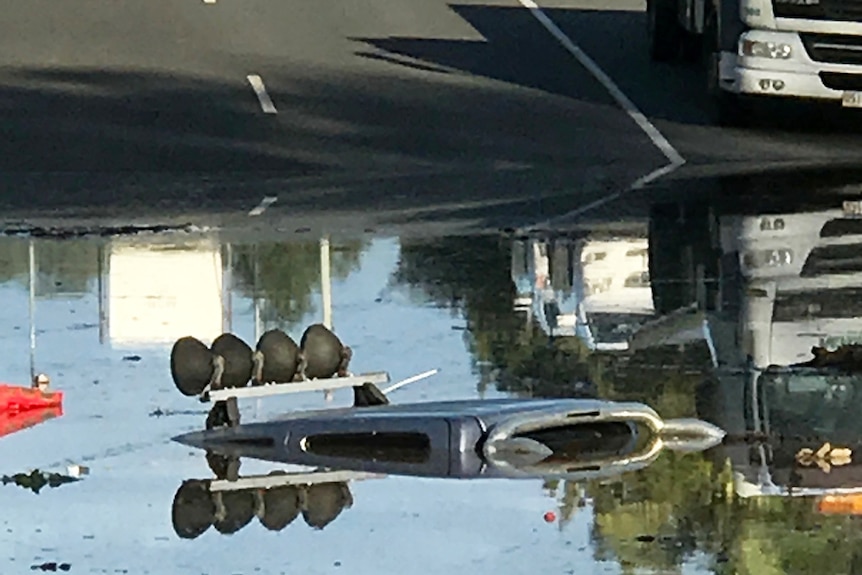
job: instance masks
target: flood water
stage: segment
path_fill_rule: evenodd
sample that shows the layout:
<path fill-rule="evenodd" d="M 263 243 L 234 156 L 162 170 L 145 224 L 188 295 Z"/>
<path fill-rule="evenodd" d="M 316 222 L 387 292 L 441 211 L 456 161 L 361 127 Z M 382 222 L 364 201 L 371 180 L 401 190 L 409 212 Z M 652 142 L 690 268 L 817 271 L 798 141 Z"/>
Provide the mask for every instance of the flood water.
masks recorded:
<path fill-rule="evenodd" d="M 390 476 L 348 482 L 315 511 L 313 502 L 286 527 L 270 530 L 253 516 L 182 538 L 172 523 L 174 495 L 185 480 L 214 478 L 203 453 L 171 441 L 172 436 L 202 428 L 208 406 L 178 393 L 171 380 L 168 355 L 175 339 L 191 334 L 208 343 L 225 330 L 252 344 L 265 329 L 279 327 L 298 340 L 307 325 L 321 321 L 321 247 L 317 239 L 279 243 L 222 243 L 217 237 L 155 236 L 94 240 L 0 239 L 3 367 L 0 380 L 27 386 L 32 362 L 64 394 L 63 415 L 0 438 L 0 473 L 10 476 L 35 469 L 69 475 L 77 464 L 90 470 L 80 480 L 35 490 L 10 483 L 0 486 L 6 574 L 38 569 L 98 573 L 250 574 L 255 573 L 448 573 L 461 569 L 482 573 L 862 573 L 858 518 L 862 477 L 853 461 L 795 457 L 801 448 L 820 449 L 824 443 L 853 450 L 860 442 L 861 384 L 856 376 L 764 371 L 807 361 L 814 345 L 834 346 L 862 339 L 858 292 L 862 292 L 862 231 L 833 207 L 804 213 L 720 218 L 717 244 L 691 230 L 710 229 L 693 215 L 694 228 L 670 225 L 659 210 L 653 222 L 632 223 L 630 233 L 547 239 L 488 236 L 399 240 L 374 236 L 331 245 L 332 322 L 337 335 L 353 349 L 352 372 L 388 371 L 393 382 L 436 367 L 440 373 L 392 392 L 392 402 L 520 396 L 591 397 L 644 402 L 665 418 L 696 417 L 714 422 L 733 436 L 756 430 L 770 435 L 764 442 L 729 441 L 703 453 L 664 452 L 644 469 L 599 481 L 446 480 Z M 352 405 L 350 390 L 337 390 L 329 402 L 319 392 L 240 401 L 243 420 L 261 420 L 294 409 Z M 243 458 L 241 477 L 292 467 Z M 840 231 L 822 238 L 821 227 L 832 219 L 846 222 Z M 35 307 L 29 307 L 31 250 L 35 267 Z M 811 248 L 832 240 L 841 247 Z M 35 326 L 35 349 L 31 350 L 30 327 Z"/>

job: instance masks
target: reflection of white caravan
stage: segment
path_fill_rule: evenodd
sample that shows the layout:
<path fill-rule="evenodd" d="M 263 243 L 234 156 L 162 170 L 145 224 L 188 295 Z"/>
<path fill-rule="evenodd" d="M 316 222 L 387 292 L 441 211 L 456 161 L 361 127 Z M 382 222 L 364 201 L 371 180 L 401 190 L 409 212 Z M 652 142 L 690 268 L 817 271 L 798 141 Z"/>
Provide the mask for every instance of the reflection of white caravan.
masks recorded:
<path fill-rule="evenodd" d="M 191 335 L 210 342 L 222 333 L 225 314 L 222 258 L 219 246 L 215 240 L 185 245 L 139 244 L 113 240 L 106 248 L 103 283 L 106 287 L 102 296 L 102 314 L 108 339 L 112 345 L 121 347 L 171 343 L 180 337 Z"/>
<path fill-rule="evenodd" d="M 531 314 L 539 323 L 544 331 L 552 336 L 579 336 L 592 349 L 623 350 L 628 348 L 628 335 L 636 324 L 653 314 L 653 308 L 648 269 L 647 242 L 645 238 L 593 240 L 588 239 L 544 241 L 536 240 L 518 241 L 513 248 L 513 279 L 518 291 L 515 307 Z"/>

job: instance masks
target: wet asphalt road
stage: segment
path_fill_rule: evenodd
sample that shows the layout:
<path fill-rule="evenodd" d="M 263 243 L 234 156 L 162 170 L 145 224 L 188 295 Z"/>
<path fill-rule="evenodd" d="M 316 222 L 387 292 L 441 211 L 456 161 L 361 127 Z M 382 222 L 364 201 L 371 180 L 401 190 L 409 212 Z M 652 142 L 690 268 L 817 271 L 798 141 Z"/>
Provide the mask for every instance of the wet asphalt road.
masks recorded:
<path fill-rule="evenodd" d="M 634 180 L 668 164 L 668 153 L 687 162 L 674 176 L 705 176 L 768 165 L 856 162 L 861 151 L 856 123 L 837 119 L 819 123 L 820 111 L 790 114 L 794 121 L 741 131 L 706 126 L 698 73 L 693 68 L 652 64 L 647 61 L 642 6 L 629 0 L 607 3 L 540 2 L 546 16 L 609 77 L 667 140 L 659 148 L 601 84 L 519 1 L 469 2 L 363 0 L 347 6 L 261 0 L 239 3 L 230 0 L 132 3 L 77 0 L 61 4 L 13 0 L 0 27 L 0 204 L 7 220 L 46 223 L 58 217 L 165 223 L 184 221 L 231 227 L 294 228 L 313 220 L 317 228 L 343 229 L 346 221 L 358 229 L 423 222 L 462 222 L 474 227 L 527 226 L 577 209 L 627 188 Z M 277 113 L 265 113 L 248 77 L 258 76 Z M 254 222 L 245 218 L 266 196 L 279 198 Z"/>
<path fill-rule="evenodd" d="M 154 2 L 141 7 L 127 3 L 73 2 L 59 9 L 32 2 L 17 2 L 2 25 L 3 143 L 4 201 L 9 209 L 43 208 L 65 208 L 78 214 L 113 209 L 126 216 L 202 209 L 246 213 L 267 196 L 279 196 L 278 209 L 286 213 L 446 206 L 474 202 L 522 201 L 524 210 L 540 211 L 539 197 L 575 188 L 596 189 L 596 182 L 612 179 L 622 184 L 650 169 L 661 158 L 587 72 L 572 65 L 564 49 L 523 10 L 475 5 L 451 8 L 441 1 L 394 3 L 371 0 L 344 6 L 310 6 L 300 2 Z M 390 61 L 390 51 L 375 44 L 410 46 L 411 38 L 435 45 L 478 70 L 403 65 Z M 247 77 L 259 75 L 278 113 L 264 114 Z M 534 171 L 541 185 L 523 177 L 522 169 Z"/>

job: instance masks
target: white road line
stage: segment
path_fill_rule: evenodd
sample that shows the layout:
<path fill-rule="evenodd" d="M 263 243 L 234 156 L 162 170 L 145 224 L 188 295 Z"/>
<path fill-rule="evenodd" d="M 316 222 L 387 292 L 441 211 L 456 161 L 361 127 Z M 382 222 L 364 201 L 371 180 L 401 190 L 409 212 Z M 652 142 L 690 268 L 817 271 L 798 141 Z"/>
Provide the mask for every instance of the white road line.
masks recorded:
<path fill-rule="evenodd" d="M 267 196 L 262 199 L 260 203 L 247 214 L 251 217 L 258 216 L 264 213 L 268 207 L 269 207 L 277 201 L 277 196 Z"/>
<path fill-rule="evenodd" d="M 204 0 L 202 1 L 206 4 L 215 4 L 216 2 L 216 0 Z"/>
<path fill-rule="evenodd" d="M 522 5 L 530 10 L 531 14 L 577 59 L 579 63 L 594 76 L 617 102 L 621 107 L 638 125 L 661 151 L 671 163 L 684 163 L 684 159 L 660 132 L 621 90 L 605 72 L 553 22 L 533 0 L 518 0 Z"/>
<path fill-rule="evenodd" d="M 259 75 L 253 74 L 255 75 L 248 75 L 247 78 L 259 101 L 262 109 L 265 113 L 272 114 L 277 114 L 276 108 L 273 102 L 267 93 L 262 79 Z"/>
<path fill-rule="evenodd" d="M 671 173 L 684 164 L 684 161 L 680 163 L 671 163 L 655 170 L 639 178 L 630 186 L 629 190 L 639 190 L 661 177 Z"/>
<path fill-rule="evenodd" d="M 575 218 L 583 214 L 620 198 L 625 192 L 641 189 L 653 181 L 672 172 L 682 164 L 676 164 L 672 163 L 655 170 L 637 179 L 627 190 L 619 191 L 613 193 L 602 197 L 581 207 L 563 214 L 531 227 L 535 228 L 548 226 L 557 223 L 561 223 L 565 220 Z"/>
<path fill-rule="evenodd" d="M 600 68 L 596 62 L 569 38 L 533 0 L 519 0 L 555 39 L 559 41 L 563 46 L 607 91 L 617 103 L 642 130 L 669 161 L 670 163 L 639 178 L 626 190 L 613 193 L 581 207 L 536 225 L 546 226 L 556 221 L 573 218 L 619 198 L 627 191 L 640 189 L 661 177 L 674 171 L 686 163 L 685 159 L 622 91 L 610 77 Z"/>

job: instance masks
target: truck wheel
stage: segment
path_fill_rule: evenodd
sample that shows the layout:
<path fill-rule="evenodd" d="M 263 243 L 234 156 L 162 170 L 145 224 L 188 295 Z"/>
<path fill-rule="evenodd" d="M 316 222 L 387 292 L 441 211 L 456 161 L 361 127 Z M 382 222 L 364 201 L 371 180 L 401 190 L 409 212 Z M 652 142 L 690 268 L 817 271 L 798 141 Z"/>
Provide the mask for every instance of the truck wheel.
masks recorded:
<path fill-rule="evenodd" d="M 692 33 L 684 33 L 681 41 L 682 49 L 682 57 L 685 62 L 695 64 L 700 62 L 703 56 L 702 36 Z"/>
<path fill-rule="evenodd" d="M 648 262 L 654 309 L 657 315 L 665 315 L 690 303 L 683 278 L 687 276 L 687 272 L 684 268 L 682 252 L 686 239 L 685 230 L 678 220 L 679 210 L 677 204 L 658 204 L 650 209 L 648 240 Z"/>
<path fill-rule="evenodd" d="M 697 301 L 697 269 L 702 266 L 707 284 L 706 302 L 715 300 L 715 290 L 713 278 L 717 276 L 717 255 L 712 247 L 709 222 L 710 211 L 708 206 L 696 203 L 668 203 L 653 205 L 650 210 L 648 240 L 650 281 L 652 286 L 654 308 L 657 314 L 664 315 Z"/>
<path fill-rule="evenodd" d="M 721 53 L 719 43 L 717 20 L 714 14 L 710 14 L 707 19 L 704 32 L 703 49 L 703 64 L 705 76 L 708 101 L 708 113 L 713 124 L 728 127 L 740 127 L 746 124 L 747 116 L 745 102 L 742 97 L 734 93 L 722 89 L 720 83 L 720 61 Z"/>
<path fill-rule="evenodd" d="M 653 61 L 670 61 L 678 56 L 683 37 L 683 31 L 677 20 L 675 0 L 648 0 L 647 9 L 647 33 L 650 50 L 650 56 Z"/>

